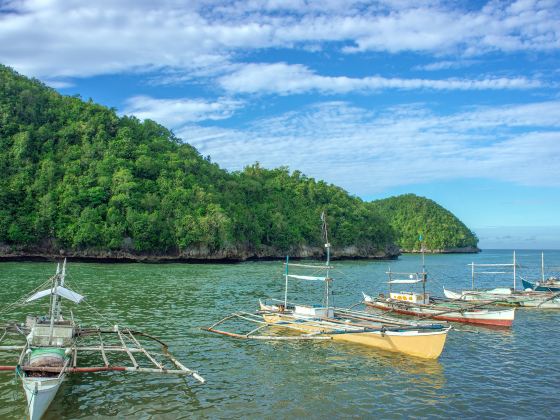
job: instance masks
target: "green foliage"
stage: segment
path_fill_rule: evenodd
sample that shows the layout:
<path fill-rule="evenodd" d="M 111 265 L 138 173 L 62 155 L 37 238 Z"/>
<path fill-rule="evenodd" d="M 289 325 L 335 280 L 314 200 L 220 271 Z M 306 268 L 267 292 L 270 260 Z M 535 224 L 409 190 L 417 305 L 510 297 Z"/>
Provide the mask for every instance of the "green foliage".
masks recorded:
<path fill-rule="evenodd" d="M 74 97 L 65 97 L 37 81 L 24 78 L 8 68 L 0 65 L 0 190 L 0 243 L 23 246 L 43 244 L 74 249 L 121 250 L 138 253 L 176 253 L 194 247 L 206 248 L 211 252 L 232 248 L 259 250 L 267 247 L 285 252 L 302 245 L 322 246 L 319 216 L 324 209 L 330 217 L 333 246 L 358 245 L 372 250 L 383 249 L 393 243 L 392 230 L 374 208 L 337 187 L 282 168 L 267 170 L 256 164 L 238 172 L 228 173 L 201 156 L 193 147 L 178 140 L 169 130 L 150 120 L 142 122 L 133 117 L 118 117 L 114 110 Z"/>
<path fill-rule="evenodd" d="M 458 219 L 450 212 L 431 200 L 411 194 L 407 194 L 371 202 L 370 206 L 388 220 L 396 235 L 396 240 L 401 249 L 411 251 L 420 250 L 421 246 L 418 236 L 422 235 L 425 248 L 432 250 L 440 250 L 452 248 L 476 247 L 478 242 L 476 235 L 472 232 Z"/>

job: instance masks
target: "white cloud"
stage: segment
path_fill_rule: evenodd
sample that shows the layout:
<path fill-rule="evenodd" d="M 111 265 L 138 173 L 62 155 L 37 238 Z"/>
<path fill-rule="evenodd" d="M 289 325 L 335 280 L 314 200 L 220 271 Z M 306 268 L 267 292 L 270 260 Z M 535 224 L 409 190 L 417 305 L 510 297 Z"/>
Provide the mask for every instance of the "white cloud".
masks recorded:
<path fill-rule="evenodd" d="M 270 48 L 321 49 L 328 45 L 350 52 L 380 51 L 394 53 L 409 51 L 431 54 L 438 56 L 448 54 L 474 56 L 494 51 L 511 52 L 551 52 L 560 49 L 560 8 L 557 1 L 490 2 L 479 9 L 463 10 L 454 2 L 435 1 L 425 2 L 328 1 L 314 2 L 293 0 L 289 1 L 243 2 L 207 1 L 185 2 L 170 0 L 157 2 L 100 0 L 93 3 L 73 0 L 20 0 L 3 4 L 0 10 L 0 56 L 3 62 L 28 75 L 43 77 L 70 76 L 84 77 L 93 75 L 166 68 L 180 69 L 185 72 L 209 72 L 235 61 L 240 54 Z"/>
<path fill-rule="evenodd" d="M 414 67 L 415 70 L 434 71 L 453 69 L 458 69 L 474 65 L 479 62 L 476 60 L 459 60 L 455 61 L 446 60 L 442 61 L 439 61 L 423 65 L 419 65 Z"/>
<path fill-rule="evenodd" d="M 259 160 L 266 167 L 286 166 L 300 170 L 308 175 L 335 183 L 358 195 L 370 195 L 392 187 L 443 180 L 474 178 L 498 179 L 523 185 L 560 186 L 560 118 L 560 101 L 466 111 L 446 116 L 436 115 L 419 104 L 408 107 L 399 107 L 375 113 L 340 102 L 331 102 L 269 118 L 258 120 L 244 130 L 232 130 L 212 128 L 188 127 L 178 133 L 206 155 L 227 168 L 235 170 Z"/>
<path fill-rule="evenodd" d="M 43 80 L 46 85 L 55 89 L 60 89 L 67 88 L 75 86 L 73 82 L 61 80 Z"/>
<path fill-rule="evenodd" d="M 302 65 L 291 65 L 284 63 L 262 64 L 248 64 L 241 66 L 231 74 L 220 78 L 219 82 L 224 89 L 233 93 L 265 93 L 290 94 L 314 91 L 329 93 L 345 93 L 359 91 L 376 91 L 390 89 L 473 90 L 528 89 L 542 87 L 542 83 L 537 80 L 530 80 L 523 77 L 511 78 L 485 78 L 472 80 L 468 79 L 423 79 L 389 78 L 378 76 L 359 78 L 353 78 L 342 76 L 332 77 L 319 75 Z"/>
<path fill-rule="evenodd" d="M 208 102 L 204 100 L 178 99 L 158 99 L 146 96 L 135 96 L 127 100 L 123 114 L 133 114 L 140 119 L 151 119 L 171 128 L 175 128 L 180 127 L 190 122 L 197 122 L 209 120 L 220 120 L 228 118 L 241 106 L 241 102 L 228 99 L 222 99 L 215 102 Z"/>

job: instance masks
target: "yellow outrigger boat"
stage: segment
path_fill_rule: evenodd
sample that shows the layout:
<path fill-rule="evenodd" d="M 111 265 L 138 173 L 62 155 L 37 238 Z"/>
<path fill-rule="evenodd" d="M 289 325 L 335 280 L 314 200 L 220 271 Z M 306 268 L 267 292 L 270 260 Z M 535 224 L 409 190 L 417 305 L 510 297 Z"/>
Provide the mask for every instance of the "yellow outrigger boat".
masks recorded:
<path fill-rule="evenodd" d="M 254 313 L 238 312 L 229 315 L 206 329 L 211 332 L 241 339 L 274 340 L 327 340 L 349 342 L 387 351 L 428 359 L 437 359 L 442 353 L 448 332 L 452 328 L 443 323 L 438 323 L 418 321 L 414 322 L 382 315 L 377 315 L 366 312 L 340 308 L 330 305 L 329 297 L 332 292 L 330 285 L 333 280 L 330 276 L 330 244 L 328 240 L 325 219 L 322 215 L 327 261 L 325 265 L 289 264 L 288 257 L 285 264 L 285 291 L 283 300 L 270 299 L 264 302 L 259 300 L 259 311 Z M 324 304 L 317 306 L 291 303 L 287 300 L 289 279 L 325 282 Z M 226 322 L 251 323 L 258 325 L 246 333 L 236 333 L 216 328 Z M 324 276 L 295 275 L 289 272 L 289 266 L 309 269 L 326 271 Z M 263 334 L 267 329 L 270 334 Z"/>

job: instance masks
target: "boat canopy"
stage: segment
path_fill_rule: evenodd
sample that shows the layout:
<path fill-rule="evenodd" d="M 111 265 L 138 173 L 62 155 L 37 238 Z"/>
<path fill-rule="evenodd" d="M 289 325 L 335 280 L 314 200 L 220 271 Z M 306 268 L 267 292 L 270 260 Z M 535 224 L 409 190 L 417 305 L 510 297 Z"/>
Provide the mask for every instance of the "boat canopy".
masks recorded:
<path fill-rule="evenodd" d="M 388 282 L 386 283 L 391 284 L 414 284 L 418 283 L 423 282 L 423 279 L 396 279 Z"/>
<path fill-rule="evenodd" d="M 290 274 L 286 277 L 303 280 L 318 281 L 325 281 L 326 279 L 326 277 L 307 276 L 303 275 L 292 275 Z"/>
<path fill-rule="evenodd" d="M 48 289 L 41 291 L 37 292 L 27 299 L 25 303 L 28 303 L 46 296 L 53 294 L 63 297 L 77 304 L 81 302 L 84 298 L 83 296 L 73 291 L 62 286 L 58 286 L 53 289 Z"/>

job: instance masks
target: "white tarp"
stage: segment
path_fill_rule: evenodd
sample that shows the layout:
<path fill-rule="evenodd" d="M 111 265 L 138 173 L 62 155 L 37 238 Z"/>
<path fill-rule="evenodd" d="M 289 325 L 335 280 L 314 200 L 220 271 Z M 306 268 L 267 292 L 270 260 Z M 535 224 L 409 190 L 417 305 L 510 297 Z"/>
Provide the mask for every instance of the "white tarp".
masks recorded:
<path fill-rule="evenodd" d="M 75 303 L 80 303 L 84 298 L 83 296 L 62 286 L 58 286 L 53 294 L 56 294 L 69 300 Z M 41 291 L 37 292 L 27 299 L 26 303 L 39 299 L 43 297 L 51 295 L 53 289 L 48 289 Z"/>
<path fill-rule="evenodd" d="M 414 284 L 424 281 L 421 279 L 396 279 L 398 280 L 393 280 L 388 282 L 388 284 Z"/>
<path fill-rule="evenodd" d="M 324 277 L 307 276 L 301 275 L 288 275 L 289 278 L 292 278 L 304 280 L 320 281 L 324 281 L 327 279 Z"/>

